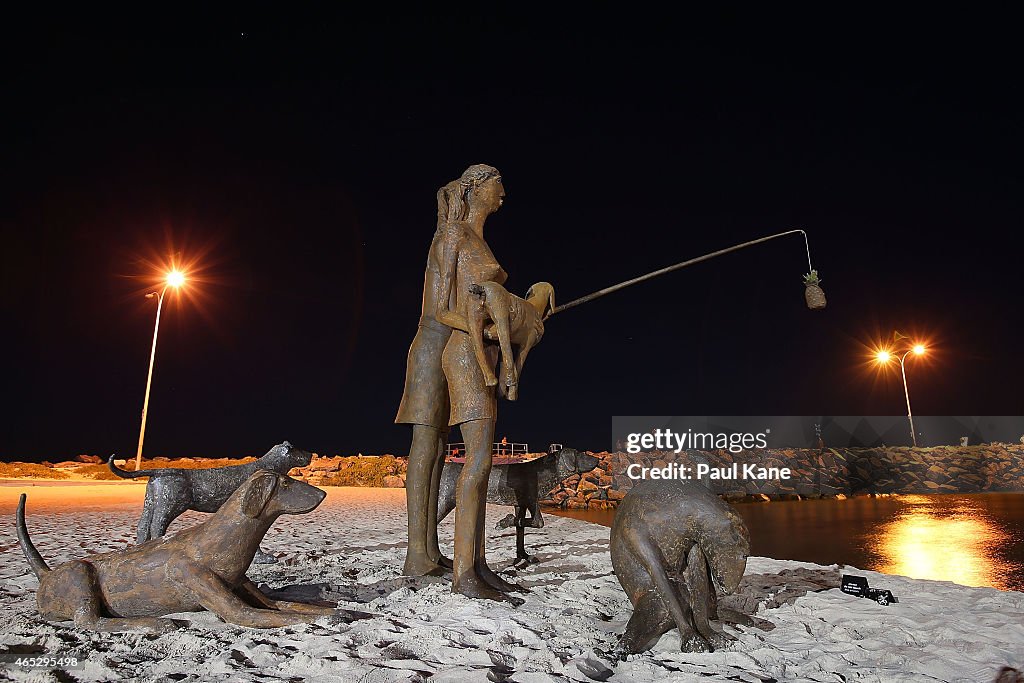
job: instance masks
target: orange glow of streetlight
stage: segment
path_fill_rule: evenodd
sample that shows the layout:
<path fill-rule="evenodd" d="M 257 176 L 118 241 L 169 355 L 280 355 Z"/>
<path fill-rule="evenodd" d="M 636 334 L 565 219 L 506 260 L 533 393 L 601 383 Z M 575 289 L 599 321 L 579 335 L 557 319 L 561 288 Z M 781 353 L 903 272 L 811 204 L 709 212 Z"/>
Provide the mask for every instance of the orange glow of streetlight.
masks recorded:
<path fill-rule="evenodd" d="M 878 362 L 883 364 L 888 362 L 892 358 L 892 354 L 886 350 L 881 350 L 876 353 L 875 357 Z"/>
<path fill-rule="evenodd" d="M 183 285 L 186 279 L 184 273 L 176 269 L 169 271 L 166 277 L 166 282 L 168 286 L 177 288 Z"/>
<path fill-rule="evenodd" d="M 913 348 L 914 355 L 921 355 L 925 353 L 926 349 L 924 345 L 920 344 L 916 344 Z"/>

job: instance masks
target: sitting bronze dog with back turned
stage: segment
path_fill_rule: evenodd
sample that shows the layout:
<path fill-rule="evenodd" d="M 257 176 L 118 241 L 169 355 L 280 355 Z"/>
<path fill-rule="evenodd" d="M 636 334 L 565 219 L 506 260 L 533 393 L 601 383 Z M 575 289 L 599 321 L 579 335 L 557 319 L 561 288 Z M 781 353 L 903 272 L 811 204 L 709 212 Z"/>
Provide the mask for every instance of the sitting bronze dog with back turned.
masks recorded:
<path fill-rule="evenodd" d="M 179 623 L 159 616 L 178 612 L 211 611 L 227 622 L 250 628 L 272 628 L 306 622 L 323 615 L 346 614 L 343 610 L 303 603 L 276 601 L 266 596 L 245 574 L 263 536 L 281 514 L 305 514 L 317 508 L 327 494 L 323 490 L 274 472 L 261 470 L 251 475 L 207 521 L 173 535 L 116 551 L 70 561 L 51 570 L 30 541 L 24 518 L 26 496 L 22 493 L 16 515 L 18 541 L 39 582 L 37 605 L 42 617 L 50 621 L 74 621 L 76 627 L 106 632 L 143 631 L 159 633 L 177 629 Z M 351 617 L 361 617 L 360 613 L 347 613 Z"/>
<path fill-rule="evenodd" d="M 710 621 L 720 619 L 715 586 L 727 594 L 735 592 L 744 573 L 749 552 L 749 535 L 742 519 L 732 507 L 700 484 L 684 480 L 641 480 L 630 489 L 617 508 L 610 535 L 610 551 L 614 572 L 634 607 L 634 611 L 618 644 L 610 654 L 612 659 L 625 659 L 626 655 L 643 652 L 653 647 L 660 637 L 674 627 L 678 628 L 683 652 L 708 652 L 726 645 L 734 638 L 711 627 Z M 734 623 L 752 624 L 750 618 L 724 608 L 721 614 Z"/>

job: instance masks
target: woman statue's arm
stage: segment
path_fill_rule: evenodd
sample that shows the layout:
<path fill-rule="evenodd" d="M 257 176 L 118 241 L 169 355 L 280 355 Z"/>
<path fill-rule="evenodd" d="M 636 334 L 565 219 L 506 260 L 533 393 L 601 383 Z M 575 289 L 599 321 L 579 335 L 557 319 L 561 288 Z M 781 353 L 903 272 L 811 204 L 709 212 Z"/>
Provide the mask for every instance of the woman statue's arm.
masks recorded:
<path fill-rule="evenodd" d="M 455 286 L 459 252 L 464 236 L 458 227 L 448 226 L 442 239 L 439 269 L 440 275 L 440 291 L 438 299 L 438 305 L 437 320 L 442 323 L 454 329 L 469 333 L 469 326 L 464 316 L 450 309 L 452 294 Z"/>

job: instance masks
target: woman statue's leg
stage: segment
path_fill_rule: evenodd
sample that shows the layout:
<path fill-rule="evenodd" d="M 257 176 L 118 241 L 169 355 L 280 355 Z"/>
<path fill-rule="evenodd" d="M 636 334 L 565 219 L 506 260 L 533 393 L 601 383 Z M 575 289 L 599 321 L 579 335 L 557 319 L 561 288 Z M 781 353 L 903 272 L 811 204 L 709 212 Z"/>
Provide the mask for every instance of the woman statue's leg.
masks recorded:
<path fill-rule="evenodd" d="M 480 576 L 487 584 L 496 589 L 503 592 L 529 592 L 527 589 L 508 582 L 502 578 L 488 566 L 486 560 L 485 543 L 486 533 L 485 520 L 482 515 L 477 531 L 477 542 L 476 565 L 477 572 Z M 485 494 L 486 499 L 486 489 Z"/>
<path fill-rule="evenodd" d="M 443 463 L 443 449 L 438 445 L 444 437 L 443 431 L 428 425 L 414 424 L 412 442 L 410 448 L 406 485 L 408 528 L 408 545 L 403 574 L 413 576 L 438 575 L 444 571 L 437 561 L 436 511 L 437 505 L 437 483 Z"/>
<path fill-rule="evenodd" d="M 487 484 L 491 466 L 494 421 L 491 417 L 463 422 L 460 427 L 466 446 L 466 461 L 456 487 L 456 514 L 453 565 L 453 591 L 471 597 L 498 600 L 508 600 L 505 595 L 488 584 L 479 573 L 478 567 L 483 561 L 483 546 L 482 533 L 484 521 Z"/>
<path fill-rule="evenodd" d="M 428 506 L 427 533 L 427 540 L 426 544 L 427 554 L 431 561 L 446 569 L 452 569 L 452 560 L 442 555 L 439 548 L 437 527 L 438 523 L 437 517 L 438 507 L 439 486 L 443 470 L 447 444 L 447 432 L 440 432 L 437 441 L 437 454 L 432 471 L 430 493 Z"/>

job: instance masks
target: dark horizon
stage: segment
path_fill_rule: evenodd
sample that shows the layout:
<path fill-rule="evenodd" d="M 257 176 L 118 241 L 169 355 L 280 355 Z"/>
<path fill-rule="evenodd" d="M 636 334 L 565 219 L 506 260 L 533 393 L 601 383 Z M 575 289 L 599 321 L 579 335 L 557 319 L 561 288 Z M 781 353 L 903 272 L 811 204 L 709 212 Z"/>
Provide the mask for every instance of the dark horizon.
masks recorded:
<path fill-rule="evenodd" d="M 322 454 L 407 453 L 409 429 L 392 424 L 403 387 L 406 351 L 416 328 L 426 252 L 435 228 L 435 191 L 475 162 L 496 165 L 508 191 L 504 207 L 487 221 L 486 238 L 520 296 L 533 281 L 550 280 L 560 303 L 687 258 L 776 232 L 804 228 L 829 301 L 825 311 L 808 311 L 803 302 L 804 246 L 792 236 L 679 271 L 554 316 L 526 366 L 518 403 L 500 402 L 496 435 L 543 449 L 550 441 L 592 450 L 609 449 L 613 415 L 900 415 L 906 412 L 898 370 L 876 379 L 863 346 L 897 330 L 929 339 L 929 355 L 907 365 L 914 412 L 923 415 L 1024 415 L 1021 295 L 1021 93 L 1012 44 L 987 27 L 955 26 L 910 40 L 898 25 L 847 34 L 762 29 L 761 18 L 723 11 L 684 26 L 633 25 L 610 11 L 593 10 L 584 32 L 553 20 L 541 26 L 489 18 L 378 23 L 312 19 L 290 25 L 248 20 L 207 27 L 24 31 L 11 49 L 33 57 L 11 80 L 6 131 L 3 316 L 6 369 L 2 460 L 61 460 L 82 453 L 134 457 L 153 328 L 152 266 L 164 258 L 199 259 L 185 299 L 169 295 L 162 316 L 144 455 L 233 457 L 261 453 L 284 439 Z"/>

